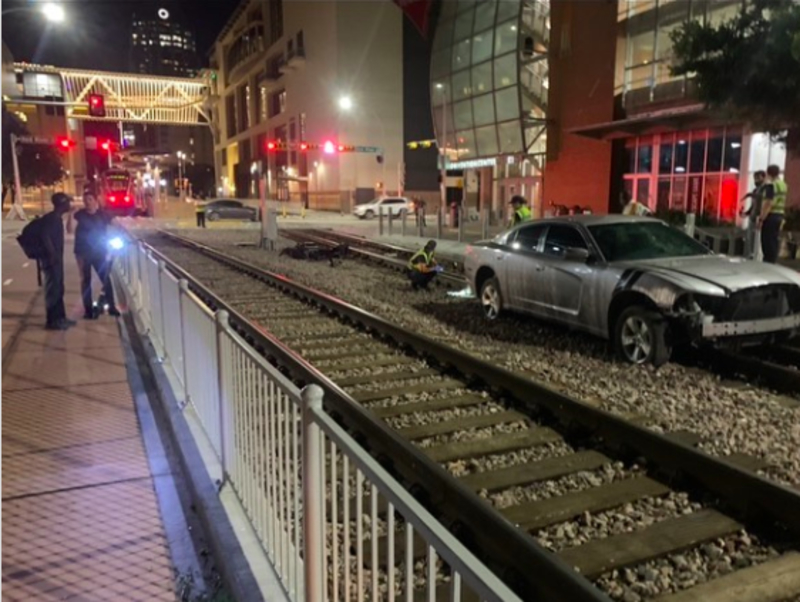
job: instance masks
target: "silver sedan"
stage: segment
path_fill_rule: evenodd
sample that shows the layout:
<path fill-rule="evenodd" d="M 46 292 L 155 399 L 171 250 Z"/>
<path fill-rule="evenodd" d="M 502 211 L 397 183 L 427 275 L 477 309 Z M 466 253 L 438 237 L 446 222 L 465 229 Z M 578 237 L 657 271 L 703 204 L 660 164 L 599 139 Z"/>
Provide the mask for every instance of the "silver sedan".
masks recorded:
<path fill-rule="evenodd" d="M 490 240 L 468 246 L 465 262 L 466 275 L 481 304 L 486 318 L 494 321 L 504 310 L 514 310 L 557 322 L 611 340 L 620 356 L 629 362 L 660 365 L 669 360 L 673 346 L 707 342 L 715 344 L 755 344 L 791 338 L 800 332 L 800 274 L 784 267 L 714 254 L 689 236 L 657 219 L 613 215 L 562 217 L 528 222 Z"/>

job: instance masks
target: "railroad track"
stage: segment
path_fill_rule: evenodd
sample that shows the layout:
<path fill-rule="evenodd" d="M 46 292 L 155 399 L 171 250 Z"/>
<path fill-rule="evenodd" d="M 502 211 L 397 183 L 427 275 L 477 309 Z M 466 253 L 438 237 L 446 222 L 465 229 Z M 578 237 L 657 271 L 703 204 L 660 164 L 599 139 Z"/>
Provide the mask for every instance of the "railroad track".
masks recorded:
<path fill-rule="evenodd" d="M 184 267 L 169 266 L 213 308 L 228 308 L 234 325 L 259 351 L 303 382 L 317 382 L 325 388 L 328 409 L 402 479 L 477 554 L 525 600 L 608 600 L 604 591 L 624 601 L 653 596 L 673 589 L 658 580 L 668 578 L 663 568 L 695 561 L 695 573 L 670 600 L 729 600 L 734 591 L 750 593 L 736 600 L 791 600 L 800 595 L 800 554 L 790 551 L 800 537 L 800 493 L 753 474 L 762 465 L 753 457 L 714 458 L 696 449 L 697 437 L 684 432 L 661 435 L 640 424 L 646 417 L 612 415 L 415 333 L 404 330 L 362 310 L 204 246 L 163 233 L 149 240 L 167 260 L 171 257 Z M 699 585 L 709 575 L 719 577 Z M 191 275 L 202 274 L 203 284 Z"/>
<path fill-rule="evenodd" d="M 798 394 L 800 388 L 800 338 L 793 343 L 760 347 L 739 352 L 721 349 L 714 350 L 710 353 L 705 350 L 688 350 L 676 353 L 674 360 L 690 366 L 699 365 L 726 378 L 746 380 L 784 394 Z M 344 233 L 314 229 L 282 230 L 284 237 L 300 242 L 308 241 L 332 247 L 343 243 L 349 245 L 354 256 L 400 271 L 404 270 L 411 253 L 408 249 Z M 449 288 L 464 288 L 467 284 L 463 275 L 463 266 L 451 257 L 445 261 L 449 271 L 439 279 Z"/>

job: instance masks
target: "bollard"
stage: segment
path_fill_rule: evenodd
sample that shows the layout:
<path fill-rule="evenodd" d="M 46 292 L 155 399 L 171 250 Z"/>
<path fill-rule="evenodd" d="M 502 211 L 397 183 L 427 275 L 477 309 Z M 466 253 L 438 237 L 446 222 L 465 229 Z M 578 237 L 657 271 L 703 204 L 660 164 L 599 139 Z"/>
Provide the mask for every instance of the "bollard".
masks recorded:
<path fill-rule="evenodd" d="M 392 209 L 390 206 L 388 213 L 388 235 L 391 236 L 393 235 L 393 228 L 394 214 Z"/>
<path fill-rule="evenodd" d="M 463 242 L 464 224 L 464 211 L 463 207 L 459 205 L 457 208 L 456 213 L 458 221 L 458 239 L 457 237 L 458 242 Z"/>
<path fill-rule="evenodd" d="M 379 229 L 379 235 L 382 236 L 384 232 L 383 231 L 383 207 L 379 205 L 378 209 Z"/>
<path fill-rule="evenodd" d="M 688 213 L 686 216 L 685 233 L 689 236 L 694 238 L 695 233 L 695 219 L 696 217 L 694 213 Z"/>
<path fill-rule="evenodd" d="M 489 238 L 489 226 L 490 212 L 488 208 L 483 208 L 481 212 L 481 238 L 485 240 Z"/>
<path fill-rule="evenodd" d="M 417 222 L 418 236 L 422 238 L 424 235 L 424 226 L 425 216 L 424 209 L 418 207 L 417 212 Z"/>
<path fill-rule="evenodd" d="M 401 236 L 405 237 L 406 235 L 407 217 L 407 211 L 402 209 L 401 214 Z"/>
<path fill-rule="evenodd" d="M 440 207 L 437 213 L 436 238 L 441 240 L 442 236 L 443 208 Z"/>
<path fill-rule="evenodd" d="M 305 594 L 309 602 L 323 601 L 325 544 L 324 525 L 324 487 L 322 470 L 324 447 L 321 440 L 321 431 L 315 420 L 315 413 L 322 412 L 323 402 L 323 390 L 317 385 L 308 385 L 301 390 L 303 436 L 302 447 L 303 451 L 302 466 L 304 530 L 303 546 L 304 550 Z"/>

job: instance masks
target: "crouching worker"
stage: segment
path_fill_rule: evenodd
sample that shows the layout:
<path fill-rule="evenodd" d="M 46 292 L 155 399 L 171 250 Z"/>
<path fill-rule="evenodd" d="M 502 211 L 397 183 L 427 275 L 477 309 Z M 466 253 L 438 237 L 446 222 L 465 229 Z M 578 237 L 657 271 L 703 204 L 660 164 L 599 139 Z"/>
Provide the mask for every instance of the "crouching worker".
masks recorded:
<path fill-rule="evenodd" d="M 408 266 L 408 276 L 411 281 L 413 290 L 418 290 L 419 288 L 426 289 L 428 285 L 442 269 L 437 263 L 434 257 L 434 253 L 436 246 L 436 240 L 430 240 L 424 247 L 413 255 L 409 261 Z"/>

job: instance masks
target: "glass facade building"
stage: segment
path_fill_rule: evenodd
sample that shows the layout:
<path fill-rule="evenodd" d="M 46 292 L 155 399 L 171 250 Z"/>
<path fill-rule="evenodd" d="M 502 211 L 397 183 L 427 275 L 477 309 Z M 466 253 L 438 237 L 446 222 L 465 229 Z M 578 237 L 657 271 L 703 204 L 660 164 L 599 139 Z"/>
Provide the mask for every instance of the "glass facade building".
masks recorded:
<path fill-rule="evenodd" d="M 443 3 L 434 38 L 431 62 L 431 93 L 434 126 L 439 144 L 444 141 L 449 161 L 455 163 L 507 155 L 544 155 L 546 140 L 545 124 L 548 82 L 547 48 L 549 41 L 549 0 L 450 0 Z"/>

